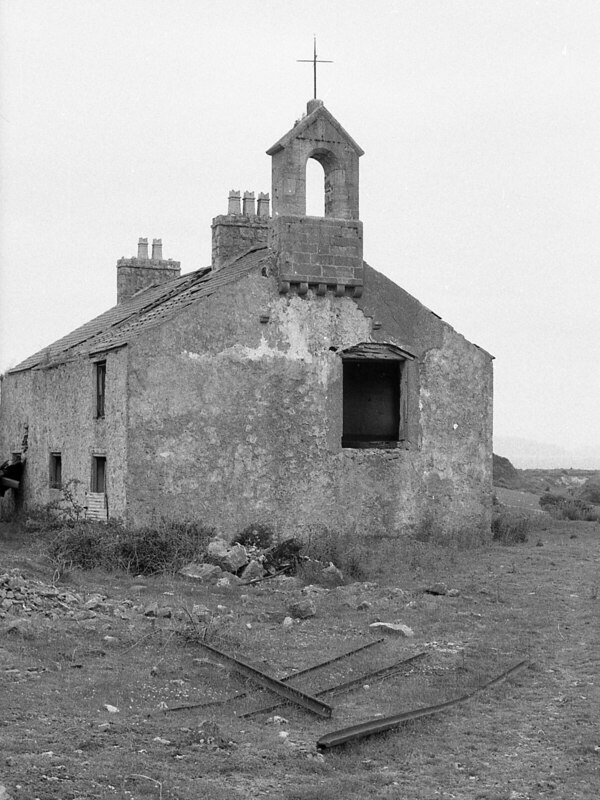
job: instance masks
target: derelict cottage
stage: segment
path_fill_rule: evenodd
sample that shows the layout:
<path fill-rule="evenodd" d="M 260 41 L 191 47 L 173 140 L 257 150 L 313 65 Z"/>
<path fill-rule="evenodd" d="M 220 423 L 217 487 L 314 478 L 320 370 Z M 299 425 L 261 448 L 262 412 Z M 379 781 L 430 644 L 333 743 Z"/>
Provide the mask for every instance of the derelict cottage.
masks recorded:
<path fill-rule="evenodd" d="M 1 501 L 6 511 L 17 495 L 25 507 L 54 500 L 68 481 L 90 516 L 115 517 L 137 525 L 161 517 L 198 520 L 232 534 L 251 522 L 267 522 L 282 534 L 301 534 L 308 526 L 353 527 L 367 535 L 413 532 L 426 522 L 445 533 L 467 528 L 488 535 L 491 515 L 492 413 L 492 358 L 363 260 L 362 224 L 359 219 L 359 159 L 363 151 L 319 100 L 311 100 L 303 118 L 267 151 L 272 160 L 272 210 L 269 195 L 231 192 L 227 213 L 212 220 L 212 267 L 181 275 L 179 262 L 163 258 L 161 241 L 139 240 L 137 256 L 117 262 L 117 305 L 10 370 L 2 382 L 0 458 L 26 463 L 18 490 L 6 491 Z M 324 172 L 325 216 L 306 216 L 306 163 L 316 158 Z"/>

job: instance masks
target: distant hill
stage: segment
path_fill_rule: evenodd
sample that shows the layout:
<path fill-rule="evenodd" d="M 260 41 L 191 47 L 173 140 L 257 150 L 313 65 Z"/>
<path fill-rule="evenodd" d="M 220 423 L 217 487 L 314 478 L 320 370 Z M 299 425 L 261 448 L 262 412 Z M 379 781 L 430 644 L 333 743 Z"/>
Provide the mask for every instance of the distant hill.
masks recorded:
<path fill-rule="evenodd" d="M 509 459 L 493 454 L 493 485 L 501 488 L 516 489 L 540 495 L 545 492 L 573 496 L 589 502 L 600 504 L 600 470 L 570 469 L 516 469 Z"/>
<path fill-rule="evenodd" d="M 518 471 L 507 458 L 493 454 L 493 482 L 494 486 L 502 488 L 517 489 L 521 489 L 521 478 Z"/>

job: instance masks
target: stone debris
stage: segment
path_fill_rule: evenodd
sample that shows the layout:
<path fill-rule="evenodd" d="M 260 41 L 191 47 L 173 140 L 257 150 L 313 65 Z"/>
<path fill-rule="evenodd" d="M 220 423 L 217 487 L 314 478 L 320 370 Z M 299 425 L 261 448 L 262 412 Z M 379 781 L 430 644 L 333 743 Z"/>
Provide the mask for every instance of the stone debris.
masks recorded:
<path fill-rule="evenodd" d="M 410 638 L 414 636 L 413 630 L 408 626 L 401 623 L 375 622 L 370 624 L 369 628 L 400 635 L 404 637 Z"/>
<path fill-rule="evenodd" d="M 243 569 L 240 576 L 245 582 L 264 577 L 265 572 L 262 564 L 257 560 L 251 560 Z"/>
<path fill-rule="evenodd" d="M 326 582 L 332 585 L 342 585 L 344 582 L 344 577 L 342 571 L 338 568 L 330 561 L 329 565 L 322 570 L 322 575 Z"/>
<path fill-rule="evenodd" d="M 179 571 L 179 575 L 191 580 L 206 583 L 213 583 L 224 574 L 223 570 L 218 566 L 214 564 L 190 562 Z"/>
<path fill-rule="evenodd" d="M 433 584 L 433 585 L 429 587 L 424 589 L 424 593 L 435 595 L 446 595 L 448 592 L 447 585 L 442 582 L 438 582 Z"/>
<path fill-rule="evenodd" d="M 7 614 L 16 615 L 28 615 L 34 612 L 42 613 L 51 618 L 83 606 L 85 599 L 79 594 L 63 590 L 32 579 L 25 579 L 20 570 L 14 569 L 10 571 L 0 575 L 0 619 L 6 618 Z"/>
<path fill-rule="evenodd" d="M 208 544 L 207 551 L 207 557 L 210 562 L 220 567 L 227 572 L 236 574 L 244 567 L 248 564 L 249 558 L 246 549 L 243 545 L 239 544 L 228 545 L 222 538 L 217 537 Z"/>
<path fill-rule="evenodd" d="M 1 631 L 28 637 L 33 635 L 31 615 L 42 616 L 52 620 L 62 617 L 71 619 L 83 627 L 94 626 L 99 615 L 128 620 L 133 618 L 134 614 L 139 614 L 149 617 L 169 618 L 175 613 L 170 606 L 160 606 L 156 603 L 135 606 L 131 600 L 111 600 L 105 595 L 95 592 L 84 594 L 62 589 L 35 579 L 25 577 L 20 570 L 15 569 L 0 575 L 0 621 L 5 621 Z"/>
<path fill-rule="evenodd" d="M 313 600 L 309 597 L 305 597 L 298 600 L 294 600 L 288 603 L 287 609 L 294 618 L 301 619 L 305 619 L 316 615 L 316 608 Z"/>

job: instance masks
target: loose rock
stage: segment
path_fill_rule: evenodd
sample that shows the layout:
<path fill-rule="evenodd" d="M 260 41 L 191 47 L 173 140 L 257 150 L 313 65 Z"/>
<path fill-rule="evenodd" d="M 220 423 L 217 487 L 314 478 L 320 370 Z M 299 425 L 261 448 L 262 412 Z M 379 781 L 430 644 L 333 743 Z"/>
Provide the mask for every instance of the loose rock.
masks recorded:
<path fill-rule="evenodd" d="M 316 608 L 313 601 L 309 596 L 302 599 L 288 603 L 287 610 L 296 618 L 305 619 L 316 615 Z"/>
<path fill-rule="evenodd" d="M 191 580 L 207 583 L 215 581 L 223 574 L 223 570 L 218 566 L 214 564 L 192 562 L 188 564 L 179 571 L 180 575 Z"/>
<path fill-rule="evenodd" d="M 400 635 L 409 638 L 414 636 L 413 630 L 409 627 L 401 623 L 375 622 L 370 624 L 370 628 Z"/>

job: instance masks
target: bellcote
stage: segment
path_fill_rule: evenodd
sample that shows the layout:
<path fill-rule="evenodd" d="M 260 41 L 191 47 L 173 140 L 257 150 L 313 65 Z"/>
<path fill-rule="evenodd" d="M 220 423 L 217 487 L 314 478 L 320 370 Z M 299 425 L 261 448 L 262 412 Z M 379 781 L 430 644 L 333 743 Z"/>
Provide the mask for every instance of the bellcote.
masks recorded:
<path fill-rule="evenodd" d="M 297 122 L 294 127 L 273 145 L 266 153 L 272 156 L 272 181 L 273 215 L 306 215 L 306 164 L 309 158 L 315 159 L 322 165 L 324 172 L 325 216 L 344 219 L 359 219 L 359 172 L 358 159 L 364 152 L 327 109 L 321 100 L 310 100 L 307 106 L 307 115 Z"/>
<path fill-rule="evenodd" d="M 266 152 L 272 157 L 272 218 L 270 223 L 269 244 L 275 254 L 281 292 L 287 292 L 294 288 L 303 296 L 312 288 L 318 296 L 332 289 L 338 297 L 347 294 L 353 297 L 361 296 L 363 281 L 362 243 L 362 224 L 359 219 L 359 159 L 364 152 L 320 101 L 315 99 L 308 102 L 306 115 Z M 306 216 L 306 167 L 309 157 L 321 163 L 324 174 L 324 217 Z"/>

